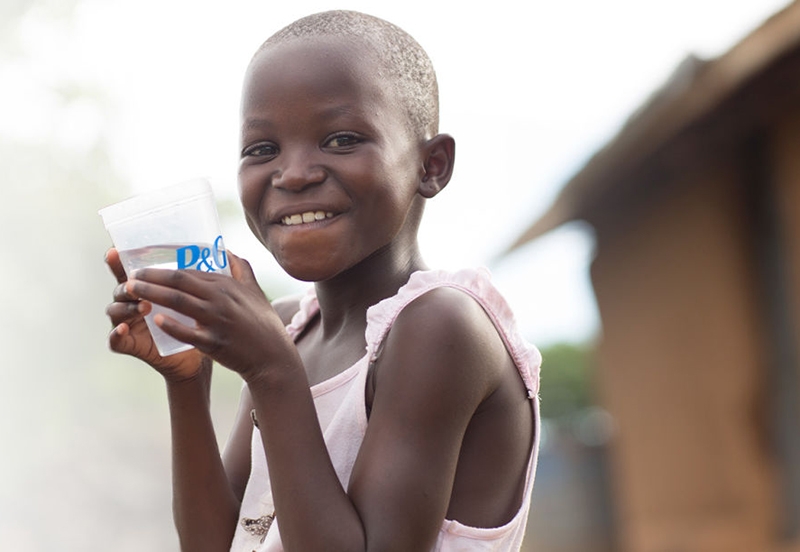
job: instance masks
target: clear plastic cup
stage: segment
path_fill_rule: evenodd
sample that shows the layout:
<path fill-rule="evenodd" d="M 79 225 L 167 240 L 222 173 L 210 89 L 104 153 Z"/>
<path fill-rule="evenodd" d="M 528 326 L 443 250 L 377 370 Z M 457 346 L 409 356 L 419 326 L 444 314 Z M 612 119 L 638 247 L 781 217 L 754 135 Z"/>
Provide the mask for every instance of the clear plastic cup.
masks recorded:
<path fill-rule="evenodd" d="M 230 275 L 228 260 L 221 234 L 216 205 L 210 183 L 203 178 L 192 180 L 151 192 L 136 196 L 104 208 L 99 211 L 128 276 L 135 270 L 147 267 L 177 270 L 191 269 Z M 193 347 L 168 335 L 155 325 L 153 318 L 157 313 L 164 313 L 188 325 L 196 325 L 194 320 L 165 307 L 154 304 L 151 312 L 145 319 L 159 353 L 165 357 Z"/>

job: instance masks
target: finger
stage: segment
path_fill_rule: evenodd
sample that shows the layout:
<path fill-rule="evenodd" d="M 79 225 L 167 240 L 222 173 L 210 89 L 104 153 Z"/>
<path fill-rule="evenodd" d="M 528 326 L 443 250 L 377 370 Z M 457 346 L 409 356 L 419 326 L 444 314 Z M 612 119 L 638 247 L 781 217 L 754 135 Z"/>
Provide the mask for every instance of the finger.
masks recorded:
<path fill-rule="evenodd" d="M 126 323 L 121 323 L 115 326 L 109 334 L 108 339 L 108 345 L 111 350 L 117 353 L 133 355 L 139 358 L 144 358 L 153 352 L 154 348 L 152 342 L 148 337 L 148 344 L 143 344 L 138 342 L 138 338 L 132 330 L 131 326 Z"/>
<path fill-rule="evenodd" d="M 251 265 L 248 261 L 233 254 L 229 250 L 226 253 L 230 261 L 231 271 L 231 275 L 236 280 L 245 283 L 252 283 L 257 284 L 257 281 Z"/>
<path fill-rule="evenodd" d="M 223 342 L 217 338 L 215 334 L 208 329 L 200 325 L 190 326 L 183 324 L 166 314 L 162 313 L 157 313 L 154 318 L 155 324 L 166 333 L 179 341 L 192 345 L 198 350 L 214 360 L 217 353 L 223 346 Z"/>
<path fill-rule="evenodd" d="M 128 293 L 127 286 L 127 282 L 122 282 L 115 287 L 113 291 L 112 296 L 115 302 L 123 302 L 134 303 L 138 300 L 132 296 Z"/>
<path fill-rule="evenodd" d="M 142 299 L 131 294 L 131 290 L 133 285 L 127 281 L 117 285 L 114 289 L 112 295 L 114 302 L 138 304 Z"/>
<path fill-rule="evenodd" d="M 197 332 L 195 327 L 188 326 L 180 322 L 164 313 L 157 313 L 153 319 L 154 323 L 166 333 L 172 337 L 182 342 L 195 345 L 198 337 Z"/>
<path fill-rule="evenodd" d="M 109 304 L 106 308 L 106 315 L 110 318 L 112 325 L 116 326 L 124 322 L 130 323 L 136 319 L 146 316 L 152 309 L 152 304 L 146 301 L 138 302 L 116 302 Z"/>
<path fill-rule="evenodd" d="M 122 353 L 127 353 L 131 345 L 130 328 L 126 323 L 120 323 L 113 328 L 108 337 L 108 344 L 110 349 L 115 352 Z"/>
<path fill-rule="evenodd" d="M 138 299 L 148 301 L 166 307 L 193 318 L 201 317 L 206 308 L 207 304 L 204 300 L 182 290 L 152 282 L 141 280 L 137 277 L 131 279 L 124 284 L 128 296 Z M 183 271 L 161 270 L 157 269 L 149 272 L 172 272 L 178 274 Z"/>
<path fill-rule="evenodd" d="M 134 271 L 132 279 L 149 283 L 183 292 L 196 297 L 208 298 L 216 287 L 209 288 L 209 284 L 219 282 L 218 278 L 228 278 L 219 274 L 202 272 L 195 270 L 183 270 L 152 268 L 145 268 Z M 132 292 L 129 287 L 128 292 Z"/>
<path fill-rule="evenodd" d="M 105 260 L 117 281 L 120 283 L 127 281 L 127 276 L 124 270 L 118 251 L 112 247 L 106 253 Z"/>

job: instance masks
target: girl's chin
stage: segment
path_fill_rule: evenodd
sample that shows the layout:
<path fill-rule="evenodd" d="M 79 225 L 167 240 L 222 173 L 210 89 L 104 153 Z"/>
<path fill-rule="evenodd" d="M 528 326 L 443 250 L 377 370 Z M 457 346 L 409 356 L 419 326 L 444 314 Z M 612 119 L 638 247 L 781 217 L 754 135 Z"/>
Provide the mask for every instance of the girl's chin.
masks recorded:
<path fill-rule="evenodd" d="M 334 267 L 320 266 L 319 264 L 299 263 L 288 262 L 277 257 L 276 259 L 279 265 L 288 275 L 297 280 L 307 282 L 319 282 L 332 278 L 342 271 Z"/>
<path fill-rule="evenodd" d="M 339 240 L 286 240 L 269 243 L 267 247 L 281 268 L 291 277 L 301 281 L 316 282 L 331 279 L 348 268 L 347 263 L 351 261 L 349 253 L 352 246 L 345 245 Z"/>

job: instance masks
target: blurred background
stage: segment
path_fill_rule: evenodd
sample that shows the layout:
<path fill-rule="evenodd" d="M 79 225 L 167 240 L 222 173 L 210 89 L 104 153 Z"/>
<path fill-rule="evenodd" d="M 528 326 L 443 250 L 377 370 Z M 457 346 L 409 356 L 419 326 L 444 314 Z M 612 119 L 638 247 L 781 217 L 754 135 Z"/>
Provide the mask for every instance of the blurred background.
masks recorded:
<path fill-rule="evenodd" d="M 171 521 L 168 417 L 163 383 L 150 369 L 107 352 L 104 309 L 114 284 L 102 261 L 109 241 L 96 210 L 138 192 L 197 176 L 209 176 L 215 186 L 228 248 L 250 259 L 270 297 L 300 290 L 305 285 L 284 277 L 246 230 L 236 196 L 238 102 L 241 79 L 251 55 L 267 36 L 302 15 L 331 8 L 357 9 L 389 19 L 413 34 L 431 55 L 440 79 L 443 130 L 457 137 L 458 159 L 454 181 L 428 208 L 420 241 L 429 264 L 446 268 L 486 264 L 517 314 L 522 332 L 542 349 L 543 446 L 525 549 L 543 552 L 771 552 L 800 550 L 800 384 L 798 380 L 800 329 L 800 4 L 783 0 L 738 1 L 702 0 L 538 3 L 526 6 L 507 0 L 486 7 L 429 2 L 378 3 L 299 0 L 287 6 L 240 0 L 202 7 L 184 0 L 9 0 L 0 5 L 0 174 L 4 178 L 0 222 L 7 237 L 6 258 L 18 267 L 0 274 L 4 319 L 0 343 L 0 551 L 169 551 L 178 548 Z M 220 441 L 224 444 L 241 386 L 235 377 L 218 369 L 211 401 Z"/>

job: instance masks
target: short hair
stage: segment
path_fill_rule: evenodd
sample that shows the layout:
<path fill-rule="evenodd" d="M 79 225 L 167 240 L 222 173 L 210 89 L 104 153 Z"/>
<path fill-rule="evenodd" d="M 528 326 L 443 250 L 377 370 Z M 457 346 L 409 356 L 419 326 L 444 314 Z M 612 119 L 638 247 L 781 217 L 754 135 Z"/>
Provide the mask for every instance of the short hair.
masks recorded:
<path fill-rule="evenodd" d="M 439 114 L 438 86 L 434 68 L 429 56 L 414 38 L 397 26 L 382 19 L 355 11 L 335 10 L 310 15 L 295 21 L 274 34 L 263 43 L 255 55 L 267 48 L 299 38 L 332 36 L 356 39 L 374 50 L 375 58 L 382 67 L 399 100 L 406 111 L 411 130 L 421 136 L 438 134 Z"/>

